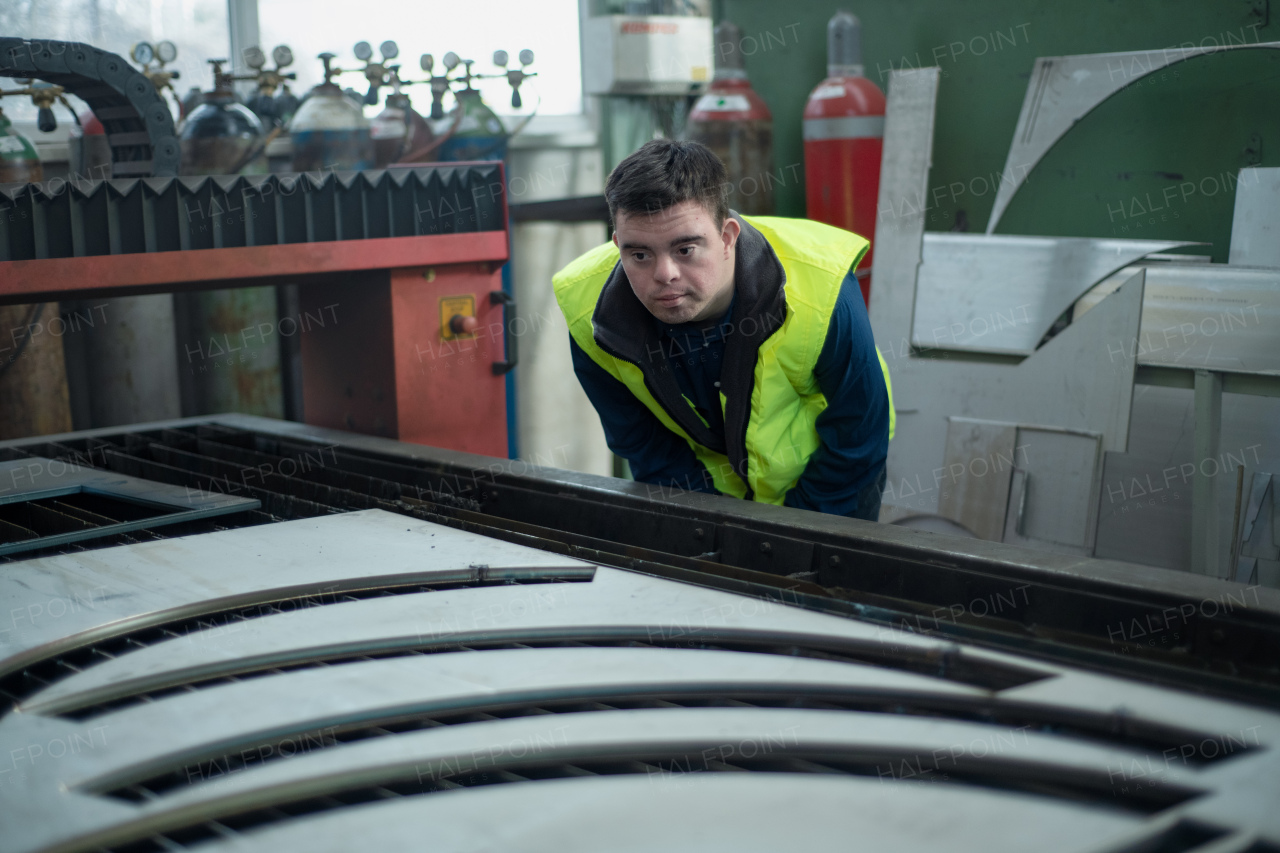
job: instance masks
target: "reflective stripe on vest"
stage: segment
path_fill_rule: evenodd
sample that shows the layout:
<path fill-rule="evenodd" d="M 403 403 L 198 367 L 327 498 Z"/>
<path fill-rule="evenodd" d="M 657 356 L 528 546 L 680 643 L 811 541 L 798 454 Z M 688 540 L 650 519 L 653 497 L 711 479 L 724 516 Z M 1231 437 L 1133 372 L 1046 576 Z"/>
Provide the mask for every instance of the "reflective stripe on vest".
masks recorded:
<path fill-rule="evenodd" d="M 554 292 L 574 340 L 592 360 L 625 385 L 669 429 L 686 440 L 710 474 L 719 492 L 745 498 L 749 486 L 754 500 L 780 505 L 819 446 L 815 420 L 828 404 L 813 375 L 844 278 L 869 247 L 867 241 L 855 234 L 809 220 L 742 216 L 743 220 L 760 231 L 773 249 L 785 271 L 786 317 L 781 328 L 761 345 L 757 355 L 746 440 L 747 482 L 743 482 L 725 455 L 711 450 L 690 438 L 649 392 L 640 367 L 606 353 L 595 341 L 592 317 L 603 288 L 621 255 L 611 242 L 587 252 L 553 277 Z M 887 364 L 877 351 L 889 396 L 890 439 L 896 424 Z"/>

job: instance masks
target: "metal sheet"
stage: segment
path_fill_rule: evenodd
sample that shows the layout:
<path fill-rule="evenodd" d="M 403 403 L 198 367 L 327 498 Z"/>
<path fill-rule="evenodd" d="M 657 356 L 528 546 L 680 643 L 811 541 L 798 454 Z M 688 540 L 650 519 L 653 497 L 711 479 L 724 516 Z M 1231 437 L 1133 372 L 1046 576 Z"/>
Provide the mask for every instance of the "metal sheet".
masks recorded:
<path fill-rule="evenodd" d="M 1017 447 L 1021 449 L 1018 483 L 1021 494 L 1011 496 L 1008 503 L 1019 508 L 1017 513 L 1011 511 L 1004 541 L 1019 544 L 1086 555 L 1092 553 L 1096 532 L 1099 485 L 1101 474 L 1100 436 L 1023 426 L 1017 429 Z"/>
<path fill-rule="evenodd" d="M 1280 271 L 1239 268 L 1229 265 L 1152 263 L 1144 266 L 1147 284 L 1137 351 L 1138 365 L 1160 366 L 1280 376 Z M 1100 282 L 1077 302 L 1072 315 L 1078 320 L 1140 267 L 1128 267 Z"/>
<path fill-rule="evenodd" d="M 503 577 L 591 576 L 595 567 L 576 560 L 376 510 L 369 510 L 132 546 L 95 552 L 91 558 L 53 557 L 23 562 L 21 572 L 6 571 L 0 579 L 0 599 L 32 601 L 30 610 L 13 618 L 13 626 L 0 634 L 0 673 L 12 672 L 32 661 L 118 633 L 211 611 L 310 594 L 320 602 L 343 590 L 390 584 Z"/>
<path fill-rule="evenodd" d="M 908 355 L 890 362 L 898 418 L 897 433 L 889 448 L 887 485 L 882 503 L 900 513 L 936 513 L 945 471 L 946 418 L 958 416 L 1080 431 L 1099 434 L 1105 450 L 1122 450 L 1127 447 L 1137 330 L 1141 315 L 1142 283 L 1140 274 L 1129 281 L 1101 310 L 1107 312 L 1104 318 L 1091 311 L 1096 323 L 1076 322 L 1018 365 Z M 1027 447 L 1028 465 L 1052 471 L 1051 463 L 1037 464 L 1034 447 Z M 891 326 L 877 329 L 877 334 L 894 334 Z"/>
<path fill-rule="evenodd" d="M 960 523 L 980 538 L 995 541 L 1002 541 L 1009 502 L 1010 478 L 1016 464 L 1017 429 L 1015 425 L 953 417 L 947 419 L 946 444 L 944 458 L 946 487 L 939 496 L 939 515 Z"/>
<path fill-rule="evenodd" d="M 1172 47 L 1162 50 L 1109 53 L 1037 58 L 1029 83 L 988 224 L 987 233 L 992 234 L 1014 195 L 1043 156 L 1074 124 L 1112 95 L 1152 73 L 1175 63 L 1224 50 L 1280 48 L 1280 42 L 1253 44 L 1216 44 L 1210 47 Z"/>
<path fill-rule="evenodd" d="M 889 364 L 891 375 L 910 350 L 909 340 L 917 270 L 921 257 L 929 168 L 931 164 L 939 68 L 891 70 L 887 90 L 886 123 L 876 222 L 876 248 L 873 266 L 874 286 L 868 306 L 878 349 Z"/>
<path fill-rule="evenodd" d="M 911 342 L 923 348 L 1030 356 L 1056 320 L 1095 284 L 1147 255 L 1190 244 L 1165 241 L 970 235 L 928 233 L 923 236 L 923 260 L 916 283 Z"/>
<path fill-rule="evenodd" d="M 1253 167 L 1241 169 L 1236 191 L 1229 256 L 1229 264 L 1259 267 L 1280 267 L 1280 167 Z"/>

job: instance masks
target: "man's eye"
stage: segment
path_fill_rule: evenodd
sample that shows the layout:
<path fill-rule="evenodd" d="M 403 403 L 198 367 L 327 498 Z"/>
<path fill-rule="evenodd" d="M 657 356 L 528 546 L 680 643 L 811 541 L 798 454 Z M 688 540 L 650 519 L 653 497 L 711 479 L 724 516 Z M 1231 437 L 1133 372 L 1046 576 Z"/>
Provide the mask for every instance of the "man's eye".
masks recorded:
<path fill-rule="evenodd" d="M 680 253 L 684 256 L 688 256 L 692 254 L 695 248 L 691 246 L 680 247 Z"/>
<path fill-rule="evenodd" d="M 645 260 L 645 253 L 637 252 L 632 255 L 634 261 L 640 262 Z"/>

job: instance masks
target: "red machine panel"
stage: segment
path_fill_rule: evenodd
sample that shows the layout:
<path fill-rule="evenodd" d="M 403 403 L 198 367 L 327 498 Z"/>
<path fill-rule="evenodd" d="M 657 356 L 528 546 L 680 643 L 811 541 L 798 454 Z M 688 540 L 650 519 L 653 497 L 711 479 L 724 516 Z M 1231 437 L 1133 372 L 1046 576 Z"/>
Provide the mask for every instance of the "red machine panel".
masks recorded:
<path fill-rule="evenodd" d="M 505 361 L 503 305 L 490 299 L 490 293 L 502 289 L 498 264 L 474 263 L 432 267 L 401 268 L 353 276 L 345 281 L 306 285 L 299 290 L 303 316 L 336 318 L 326 326 L 313 325 L 310 333 L 302 338 L 304 415 L 307 423 L 493 456 L 507 455 L 507 438 L 504 376 L 492 367 Z"/>

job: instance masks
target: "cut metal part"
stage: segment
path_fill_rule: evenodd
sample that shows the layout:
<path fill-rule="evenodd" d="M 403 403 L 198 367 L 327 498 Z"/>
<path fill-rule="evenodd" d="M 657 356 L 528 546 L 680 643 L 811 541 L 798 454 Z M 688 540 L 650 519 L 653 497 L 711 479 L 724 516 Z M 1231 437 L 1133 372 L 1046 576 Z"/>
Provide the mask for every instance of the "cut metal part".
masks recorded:
<path fill-rule="evenodd" d="M 376 508 L 168 540 L 11 563 L 0 578 L 0 593 L 30 615 L 22 630 L 0 635 L 0 673 L 18 706 L 0 717 L 0 809 L 9 816 L 0 852 L 156 849 L 344 849 L 357 842 L 392 851 L 420 849 L 425 836 L 442 849 L 518 837 L 528 849 L 586 849 L 622 825 L 652 841 L 653 819 L 692 820 L 676 802 L 723 817 L 735 849 L 754 849 L 781 837 L 752 823 L 769 791 L 769 826 L 784 826 L 793 845 L 855 832 L 915 852 L 935 849 L 940 831 L 971 850 L 1120 850 L 1177 835 L 1235 843 L 1280 841 L 1280 825 L 1266 804 L 1280 794 L 1274 751 L 1280 744 L 1280 715 L 1265 710 L 781 603 L 598 565 Z M 90 605 L 49 617 L 51 601 L 95 589 Z M 704 835 L 692 830 L 669 847 L 706 850 Z M 437 455 L 442 451 L 406 447 L 400 462 Z M 346 462 L 377 459 L 368 446 L 347 451 Z M 23 698 L 12 692 L 19 674 L 29 689 Z"/>
<path fill-rule="evenodd" d="M 1190 244 L 1182 242 L 1076 238 L 931 234 L 924 234 L 922 257 L 916 283 L 911 342 L 917 347 L 1026 356 L 1034 352 L 1056 320 L 1097 283 L 1146 256 Z"/>
<path fill-rule="evenodd" d="M 1012 198 L 1044 155 L 1080 120 L 1112 95 L 1169 65 L 1228 50 L 1280 48 L 1280 42 L 1219 44 L 1210 46 L 1180 46 L 1157 50 L 1037 58 L 996 195 L 986 233 L 992 235 Z"/>

